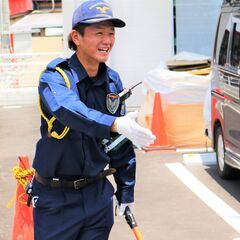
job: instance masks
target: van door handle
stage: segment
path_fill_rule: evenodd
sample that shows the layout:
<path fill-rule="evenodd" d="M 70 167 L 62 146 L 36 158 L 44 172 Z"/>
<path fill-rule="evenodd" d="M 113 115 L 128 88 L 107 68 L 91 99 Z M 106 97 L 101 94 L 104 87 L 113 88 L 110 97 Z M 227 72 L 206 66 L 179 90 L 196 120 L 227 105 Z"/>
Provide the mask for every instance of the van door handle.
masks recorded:
<path fill-rule="evenodd" d="M 223 75 L 222 76 L 223 81 L 224 79 L 224 83 L 228 84 L 229 82 L 229 76 Z"/>

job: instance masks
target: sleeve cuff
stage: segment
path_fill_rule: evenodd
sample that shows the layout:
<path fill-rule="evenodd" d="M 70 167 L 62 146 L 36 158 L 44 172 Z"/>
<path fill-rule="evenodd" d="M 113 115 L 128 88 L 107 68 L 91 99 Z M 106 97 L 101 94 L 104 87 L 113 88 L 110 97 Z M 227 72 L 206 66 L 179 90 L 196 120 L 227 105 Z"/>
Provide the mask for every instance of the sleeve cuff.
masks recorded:
<path fill-rule="evenodd" d="M 115 194 L 117 199 L 119 203 L 119 204 L 124 203 L 130 203 L 134 202 L 134 188 L 128 188 L 130 189 L 118 190 L 117 190 Z"/>

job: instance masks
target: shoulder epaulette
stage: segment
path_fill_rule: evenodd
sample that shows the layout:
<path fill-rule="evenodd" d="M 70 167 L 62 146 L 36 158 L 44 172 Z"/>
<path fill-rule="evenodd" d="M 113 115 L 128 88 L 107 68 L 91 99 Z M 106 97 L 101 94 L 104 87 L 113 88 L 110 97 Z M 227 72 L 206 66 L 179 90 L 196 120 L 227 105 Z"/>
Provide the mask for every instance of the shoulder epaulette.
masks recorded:
<path fill-rule="evenodd" d="M 65 62 L 67 63 L 67 60 L 59 57 L 57 58 L 56 58 L 50 62 L 48 64 L 46 68 L 49 70 L 55 70 L 56 67 Z"/>

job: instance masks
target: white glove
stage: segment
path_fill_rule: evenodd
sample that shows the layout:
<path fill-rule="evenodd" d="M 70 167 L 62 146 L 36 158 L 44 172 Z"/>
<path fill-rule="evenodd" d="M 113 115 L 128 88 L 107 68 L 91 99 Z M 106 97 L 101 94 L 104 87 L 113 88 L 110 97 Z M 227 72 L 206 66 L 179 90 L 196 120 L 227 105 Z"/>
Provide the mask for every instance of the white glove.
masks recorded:
<path fill-rule="evenodd" d="M 149 129 L 140 126 L 136 121 L 137 115 L 138 117 L 138 112 L 131 112 L 123 116 L 116 119 L 116 129 L 119 134 L 121 134 L 127 138 L 132 141 L 132 143 L 138 147 L 139 148 L 145 147 L 153 143 L 156 138 Z"/>
<path fill-rule="evenodd" d="M 126 207 L 129 207 L 130 210 L 133 214 L 134 204 L 135 203 L 121 203 L 119 207 L 118 206 L 119 210 L 118 212 L 119 216 L 123 216 L 125 211 Z"/>

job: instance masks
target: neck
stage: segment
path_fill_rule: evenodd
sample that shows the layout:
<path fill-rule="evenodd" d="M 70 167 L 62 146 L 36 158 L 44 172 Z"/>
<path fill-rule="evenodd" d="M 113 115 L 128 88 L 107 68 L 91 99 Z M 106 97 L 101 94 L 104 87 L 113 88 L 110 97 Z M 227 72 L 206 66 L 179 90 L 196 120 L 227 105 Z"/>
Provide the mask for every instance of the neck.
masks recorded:
<path fill-rule="evenodd" d="M 78 60 L 80 61 L 87 73 L 89 77 L 95 77 L 97 75 L 99 67 L 99 62 L 89 59 L 83 57 L 85 56 L 81 56 L 81 54 L 79 53 L 77 53 Z"/>
<path fill-rule="evenodd" d="M 98 66 L 96 67 L 90 66 L 92 65 L 88 66 L 90 65 L 84 65 L 82 62 L 82 64 L 86 71 L 89 77 L 93 77 L 97 76 L 98 70 Z"/>

